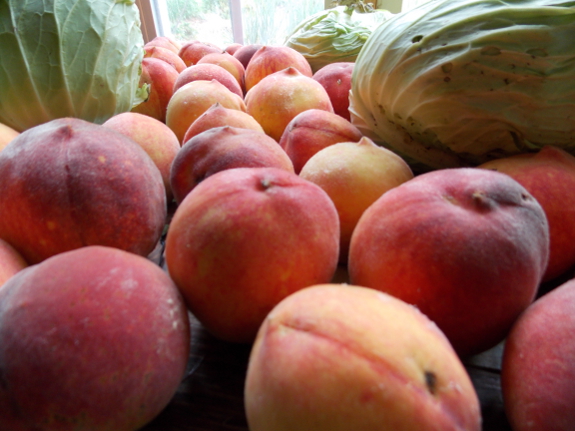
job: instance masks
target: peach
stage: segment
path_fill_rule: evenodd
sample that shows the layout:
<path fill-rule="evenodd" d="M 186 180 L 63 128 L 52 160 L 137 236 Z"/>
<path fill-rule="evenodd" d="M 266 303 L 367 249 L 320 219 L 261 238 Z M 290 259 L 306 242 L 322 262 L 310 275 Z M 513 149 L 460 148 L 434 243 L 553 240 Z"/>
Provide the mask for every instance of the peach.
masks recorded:
<path fill-rule="evenodd" d="M 334 275 L 337 265 L 339 241 L 339 224 L 336 209 L 327 194 L 316 185 L 282 169 L 261 167 L 257 168 L 244 167 L 224 170 L 209 176 L 192 190 L 177 208 L 167 233 L 165 259 L 169 273 L 182 293 L 191 311 L 209 332 L 223 340 L 240 343 L 251 343 L 266 315 L 280 300 L 297 290 L 315 284 L 329 282 Z"/>
<path fill-rule="evenodd" d="M 351 89 L 351 79 L 355 63 L 349 62 L 338 62 L 331 63 L 321 68 L 314 73 L 313 78 L 321 84 L 326 90 L 334 108 L 335 113 L 350 121 L 349 102 L 349 93 Z"/>
<path fill-rule="evenodd" d="M 0 289 L 7 280 L 20 271 L 28 266 L 28 264 L 17 250 L 4 240 L 0 239 Z"/>
<path fill-rule="evenodd" d="M 294 165 L 295 172 L 299 173 L 304 164 L 316 153 L 320 150 L 330 145 L 340 142 L 357 142 L 362 138 L 362 134 L 358 128 L 349 121 L 342 118 L 333 112 L 313 108 L 304 111 L 298 114 L 289 122 L 281 136 L 279 143 L 287 153 L 291 159 Z"/>
<path fill-rule="evenodd" d="M 0 368 L 3 374 L 0 389 L 0 421 L 3 431 L 39 430 L 50 431 L 94 430 L 109 431 L 131 431 L 142 427 L 162 411 L 174 395 L 184 375 L 190 347 L 190 328 L 186 306 L 176 286 L 161 268 L 146 258 L 114 248 L 98 246 L 89 246 L 60 254 L 21 271 L 10 279 L 0 290 Z"/>
<path fill-rule="evenodd" d="M 0 123 L 0 152 L 15 138 L 21 133 L 12 128 L 4 124 Z"/>
<path fill-rule="evenodd" d="M 178 54 L 181 48 L 181 44 L 175 39 L 168 36 L 156 36 L 144 45 L 144 47 L 156 46 L 168 49 L 172 51 L 177 54 Z"/>
<path fill-rule="evenodd" d="M 294 49 L 287 46 L 282 46 L 264 45 L 254 53 L 245 69 L 245 87 L 247 92 L 265 77 L 271 74 L 285 69 L 289 67 L 296 69 L 303 75 L 311 78 L 313 73 L 308 61 L 303 55 Z"/>
<path fill-rule="evenodd" d="M 185 134 L 182 142 L 185 143 L 190 139 L 200 133 L 215 127 L 220 127 L 227 126 L 255 130 L 255 131 L 264 132 L 260 124 L 250 115 L 246 112 L 221 106 L 219 103 L 213 105 L 201 115 L 190 125 Z"/>
<path fill-rule="evenodd" d="M 146 256 L 154 249 L 161 236 L 167 215 L 166 195 L 160 171 L 145 151 L 133 140 L 107 127 L 75 118 L 62 118 L 38 125 L 23 132 L 0 153 L 0 237 L 13 246 L 29 264 L 37 263 L 53 255 L 88 245 L 106 245 Z"/>
<path fill-rule="evenodd" d="M 167 106 L 173 94 L 173 90 L 175 82 L 179 74 L 172 66 L 165 61 L 155 58 L 149 57 L 142 60 L 142 73 L 140 77 L 140 86 L 149 85 L 149 95 L 146 100 L 132 108 L 131 111 L 150 116 L 165 123 Z"/>
<path fill-rule="evenodd" d="M 210 81 L 214 79 L 218 81 L 234 93 L 243 98 L 244 94 L 242 88 L 232 74 L 225 69 L 214 64 L 205 63 L 203 64 L 198 64 L 187 67 L 178 77 L 174 85 L 174 92 L 187 83 L 198 80 L 203 80 Z"/>
<path fill-rule="evenodd" d="M 548 146 L 535 153 L 527 153 L 498 159 L 482 164 L 480 168 L 495 170 L 509 175 L 521 184 L 534 196 L 544 209 L 548 220 L 550 232 L 550 257 L 543 281 L 549 281 L 567 273 L 575 268 L 575 157 L 564 150 L 554 147 Z"/>
<path fill-rule="evenodd" d="M 292 294 L 280 302 L 267 316 L 258 333 L 250 354 L 244 390 L 246 416 L 250 431 L 278 431 L 409 430 L 481 431 L 481 414 L 478 396 L 462 363 L 444 335 L 429 319 L 415 308 L 391 296 L 375 290 L 352 285 L 324 284 L 308 287 Z"/>
<path fill-rule="evenodd" d="M 294 173 L 292 162 L 277 142 L 263 132 L 249 129 L 224 126 L 210 129 L 195 136 L 185 143 L 176 157 L 172 166 L 170 180 L 176 201 L 180 204 L 187 194 L 203 180 L 221 170 L 242 167 L 274 167 Z"/>
<path fill-rule="evenodd" d="M 255 43 L 253 44 L 248 44 L 241 47 L 236 50 L 232 55 L 239 60 L 246 69 L 248 65 L 255 52 L 260 49 L 264 45 Z"/>
<path fill-rule="evenodd" d="M 311 78 L 301 73 L 292 66 L 267 76 L 246 93 L 245 100 L 247 112 L 254 117 L 263 128 L 266 133 L 279 142 L 283 133 L 290 121 L 301 112 L 310 109 L 318 109 L 333 112 L 333 108 L 326 91 L 321 85 Z"/>
<path fill-rule="evenodd" d="M 544 211 L 536 200 L 524 187 L 507 175 L 498 172 L 473 168 L 453 168 L 433 171 L 420 175 L 386 192 L 363 213 L 352 235 L 348 259 L 350 283 L 374 288 L 393 295 L 416 306 L 440 327 L 462 357 L 482 352 L 502 341 L 517 318 L 534 300 L 548 261 L 549 249 L 549 230 Z"/>
<path fill-rule="evenodd" d="M 409 166 L 401 157 L 387 149 L 377 145 L 367 137 L 362 137 L 359 142 L 340 142 L 327 147 L 319 151 L 308 160 L 299 173 L 300 177 L 308 180 L 320 186 L 332 199 L 338 211 L 341 232 L 340 239 L 340 263 L 347 263 L 349 245 L 354 228 L 364 211 L 383 194 L 389 190 L 415 177 Z"/>
<path fill-rule="evenodd" d="M 166 62 L 176 69 L 177 72 L 180 73 L 187 67 L 183 60 L 179 57 L 177 53 L 167 48 L 156 46 L 144 45 L 144 58 L 151 57 L 160 59 Z"/>
<path fill-rule="evenodd" d="M 575 387 L 573 383 L 575 379 L 575 337 L 575 280 L 570 280 L 537 299 L 517 320 L 505 342 L 501 370 L 501 383 L 505 412 L 514 431 L 538 430 L 571 431 L 575 422 Z"/>
<path fill-rule="evenodd" d="M 225 52 L 231 55 L 234 55 L 236 51 L 244 46 L 243 44 L 239 43 L 231 43 L 224 48 L 224 52 Z"/>
<path fill-rule="evenodd" d="M 178 54 L 184 62 L 188 67 L 195 64 L 205 55 L 209 53 L 220 53 L 223 51 L 219 47 L 211 43 L 197 40 L 193 40 L 182 44 Z"/>
<path fill-rule="evenodd" d="M 207 54 L 200 59 L 196 64 L 203 64 L 207 63 L 216 65 L 223 68 L 232 74 L 242 89 L 242 92 L 245 87 L 244 83 L 245 75 L 245 71 L 244 67 L 241 62 L 234 57 L 228 53 L 223 52 L 221 53 L 213 53 Z"/>
<path fill-rule="evenodd" d="M 173 95 L 167 107 L 166 124 L 173 130 L 181 145 L 186 132 L 194 121 L 216 103 L 230 109 L 234 109 L 246 112 L 247 109 L 243 98 L 232 92 L 217 80 L 214 79 L 210 81 L 198 80 L 190 82 L 179 88 Z"/>
<path fill-rule="evenodd" d="M 171 202 L 173 198 L 173 194 L 170 185 L 170 172 L 173 161 L 180 149 L 180 144 L 176 135 L 168 126 L 160 121 L 149 116 L 133 112 L 126 112 L 115 115 L 102 124 L 123 134 L 132 139 L 141 146 L 150 157 L 161 173 L 166 193 L 167 201 Z"/>

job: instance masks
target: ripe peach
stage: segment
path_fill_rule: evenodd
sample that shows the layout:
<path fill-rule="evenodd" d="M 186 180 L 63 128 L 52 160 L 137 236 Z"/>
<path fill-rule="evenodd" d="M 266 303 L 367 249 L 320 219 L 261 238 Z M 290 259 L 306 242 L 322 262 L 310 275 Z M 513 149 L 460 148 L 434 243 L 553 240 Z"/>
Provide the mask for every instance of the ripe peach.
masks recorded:
<path fill-rule="evenodd" d="M 183 139 L 186 132 L 192 123 L 201 115 L 216 103 L 227 108 L 240 110 L 246 112 L 246 106 L 243 98 L 232 92 L 226 87 L 215 79 L 210 81 L 198 80 L 190 82 L 179 88 L 173 95 L 167 107 L 166 120 L 166 124 L 173 130 L 181 144 L 183 144 Z"/>
<path fill-rule="evenodd" d="M 193 40 L 182 44 L 178 54 L 184 62 L 188 67 L 195 64 L 205 55 L 209 53 L 219 53 L 223 50 L 213 44 L 208 42 L 204 42 L 197 40 Z"/>
<path fill-rule="evenodd" d="M 556 147 L 547 146 L 536 153 L 529 153 L 498 159 L 482 164 L 480 168 L 495 170 L 509 175 L 521 184 L 534 196 L 544 209 L 548 220 L 550 232 L 550 257 L 543 281 L 550 281 L 574 269 L 575 265 L 575 157 L 563 150 Z"/>
<path fill-rule="evenodd" d="M 224 52 L 225 52 L 231 55 L 235 55 L 233 54 L 240 48 L 244 46 L 243 44 L 239 43 L 231 43 L 224 48 Z"/>
<path fill-rule="evenodd" d="M 348 260 L 350 282 L 384 291 L 416 306 L 440 327 L 462 357 L 489 349 L 502 341 L 519 315 L 534 299 L 547 264 L 549 251 L 549 229 L 543 208 L 524 187 L 507 175 L 493 171 L 473 168 L 451 168 L 422 174 L 386 192 L 363 213 L 352 235 Z"/>
<path fill-rule="evenodd" d="M 514 431 L 544 431 L 548 430 L 561 431 L 571 431 L 575 422 L 575 414 L 573 408 L 575 404 L 575 363 L 573 359 L 575 355 L 575 280 L 570 280 L 536 300 L 518 319 L 506 340 L 504 347 L 501 374 L 501 381 L 505 412 Z"/>
<path fill-rule="evenodd" d="M 166 36 L 157 36 L 145 44 L 145 47 L 156 46 L 168 49 L 172 51 L 177 54 L 181 48 L 181 44 L 176 40 L 170 37 Z"/>
<path fill-rule="evenodd" d="M 159 414 L 172 398 L 184 375 L 190 346 L 190 328 L 186 306 L 176 286 L 160 267 L 144 257 L 110 247 L 89 246 L 60 254 L 21 271 L 10 279 L 0 290 L 0 368 L 3 374 L 0 389 L 0 422 L 3 431 L 39 430 L 50 431 L 94 430 L 109 431 L 130 431 L 139 429 Z"/>
<path fill-rule="evenodd" d="M 144 46 L 144 58 L 150 57 L 159 59 L 165 61 L 173 67 L 175 68 L 178 73 L 180 73 L 187 67 L 183 61 L 178 55 L 178 54 L 169 49 L 158 46 L 149 46 Z"/>
<path fill-rule="evenodd" d="M 255 52 L 260 49 L 264 45 L 260 44 L 250 44 L 240 47 L 235 53 L 234 51 L 233 56 L 239 60 L 246 69 L 248 65 Z"/>
<path fill-rule="evenodd" d="M 217 103 L 215 103 L 192 123 L 186 132 L 182 141 L 184 144 L 190 139 L 200 133 L 215 127 L 219 127 L 228 126 L 249 129 L 261 132 L 265 132 L 260 124 L 250 115 L 245 112 L 235 109 L 226 108 Z"/>
<path fill-rule="evenodd" d="M 247 92 L 265 77 L 271 74 L 285 69 L 289 67 L 296 69 L 303 75 L 311 78 L 313 73 L 308 61 L 303 55 L 294 49 L 286 46 L 276 46 L 264 45 L 254 53 L 245 69 L 245 87 Z"/>
<path fill-rule="evenodd" d="M 478 397 L 463 365 L 446 338 L 429 319 L 415 308 L 391 296 L 375 290 L 351 285 L 324 284 L 312 286 L 294 293 L 283 300 L 270 312 L 259 330 L 249 358 L 244 393 L 246 415 L 250 431 L 292 430 L 305 431 L 381 430 L 456 431 L 481 431 L 481 415 Z"/>
<path fill-rule="evenodd" d="M 27 267 L 28 264 L 17 250 L 4 240 L 0 239 L 0 288 L 10 278 L 21 270 Z"/>
<path fill-rule="evenodd" d="M 266 133 L 279 142 L 284 131 L 291 120 L 300 113 L 309 109 L 321 109 L 326 111 L 333 112 L 333 108 L 325 89 L 318 83 L 310 77 L 304 75 L 292 66 L 267 76 L 246 93 L 245 100 L 248 113 L 253 116 L 263 128 Z"/>
<path fill-rule="evenodd" d="M 308 160 L 299 173 L 300 177 L 308 180 L 320 186 L 330 197 L 337 208 L 340 221 L 341 236 L 340 243 L 340 263 L 346 263 L 352 234 L 358 221 L 365 210 L 382 195 L 389 190 L 413 178 L 413 173 L 407 163 L 399 156 L 387 149 L 377 145 L 367 137 L 363 137 L 359 142 L 340 142 L 327 147 L 319 151 Z"/>
<path fill-rule="evenodd" d="M 149 116 L 133 112 L 125 112 L 116 115 L 104 122 L 103 125 L 119 132 L 132 139 L 142 147 L 150 157 L 161 173 L 166 193 L 167 201 L 171 202 L 173 198 L 173 194 L 170 185 L 170 172 L 173 161 L 180 149 L 180 144 L 176 135 L 168 126 L 160 121 Z"/>
<path fill-rule="evenodd" d="M 176 201 L 180 204 L 187 194 L 202 181 L 213 174 L 222 170 L 240 167 L 274 167 L 294 173 L 292 162 L 277 142 L 263 132 L 249 129 L 224 126 L 209 129 L 193 137 L 185 143 L 176 157 L 172 166 L 170 180 Z"/>
<path fill-rule="evenodd" d="M 207 63 L 216 65 L 223 68 L 232 74 L 244 92 L 245 87 L 244 83 L 245 75 L 245 71 L 244 67 L 241 62 L 234 57 L 230 54 L 222 52 L 223 53 L 211 53 L 204 56 L 195 64 L 203 64 Z"/>
<path fill-rule="evenodd" d="M 349 62 L 338 62 L 331 63 L 321 68 L 314 73 L 313 78 L 321 84 L 326 90 L 334 108 L 335 113 L 350 121 L 349 102 L 349 93 L 351 89 L 351 79 L 355 63 Z"/>
<path fill-rule="evenodd" d="M 187 83 L 198 80 L 203 80 L 210 81 L 214 79 L 218 81 L 234 93 L 243 98 L 244 94 L 242 89 L 233 75 L 225 69 L 214 64 L 205 63 L 190 66 L 180 73 L 174 85 L 174 92 Z"/>
<path fill-rule="evenodd" d="M 157 58 L 148 57 L 142 59 L 142 73 L 140 77 L 140 86 L 149 85 L 149 96 L 146 100 L 132 108 L 131 111 L 150 116 L 165 123 L 167 106 L 173 94 L 173 88 L 176 80 L 179 74 L 171 65 L 164 61 Z"/>
<path fill-rule="evenodd" d="M 280 146 L 282 146 L 294 164 L 295 173 L 299 173 L 308 159 L 320 150 L 330 145 L 340 142 L 357 142 L 363 137 L 358 128 L 349 121 L 342 118 L 333 112 L 313 108 L 304 111 L 296 115 L 287 125 L 279 141 Z"/>
<path fill-rule="evenodd" d="M 148 154 L 133 140 L 107 127 L 75 118 L 62 118 L 38 125 L 23 132 L 8 145 L 0 154 L 0 237 L 12 245 L 31 265 L 59 253 L 88 245 L 106 245 L 146 256 L 154 249 L 162 233 L 167 215 L 166 195 L 160 172 Z"/>
<path fill-rule="evenodd" d="M 8 143 L 18 136 L 21 133 L 14 129 L 4 124 L 0 123 L 0 153 L 8 144 Z"/>
<path fill-rule="evenodd" d="M 191 311 L 210 332 L 221 339 L 233 342 L 251 343 L 268 312 L 284 297 L 306 286 L 331 281 L 337 266 L 339 239 L 339 224 L 336 209 L 326 193 L 316 185 L 282 169 L 261 167 L 227 169 L 209 176 L 190 192 L 176 210 L 168 230 L 166 241 L 165 258 L 169 274 L 181 290 Z"/>

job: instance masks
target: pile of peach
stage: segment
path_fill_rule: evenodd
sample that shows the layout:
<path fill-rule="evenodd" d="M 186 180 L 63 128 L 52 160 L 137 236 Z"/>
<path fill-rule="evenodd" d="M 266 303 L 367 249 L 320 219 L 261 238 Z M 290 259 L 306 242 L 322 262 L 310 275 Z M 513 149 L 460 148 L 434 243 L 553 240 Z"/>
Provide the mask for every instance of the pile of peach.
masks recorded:
<path fill-rule="evenodd" d="M 164 36 L 146 43 L 140 84 L 149 90 L 148 100 L 100 125 L 73 118 L 56 119 L 21 132 L 0 126 L 0 430 L 136 430 L 152 420 L 170 401 L 183 377 L 191 345 L 190 312 L 215 336 L 227 342 L 253 344 L 245 385 L 245 409 L 250 431 L 295 430 L 481 430 L 481 405 L 461 360 L 505 342 L 501 379 L 506 411 L 514 430 L 569 430 L 575 422 L 575 280 L 575 156 L 550 146 L 538 152 L 494 160 L 484 165 L 414 173 L 402 157 L 374 143 L 354 126 L 348 109 L 353 63 L 333 63 L 313 73 L 304 56 L 288 47 L 232 44 L 224 49 L 198 41 L 180 44 Z M 156 250 L 163 250 L 164 269 L 148 257 Z M 548 293 L 540 291 L 542 283 L 565 279 Z"/>

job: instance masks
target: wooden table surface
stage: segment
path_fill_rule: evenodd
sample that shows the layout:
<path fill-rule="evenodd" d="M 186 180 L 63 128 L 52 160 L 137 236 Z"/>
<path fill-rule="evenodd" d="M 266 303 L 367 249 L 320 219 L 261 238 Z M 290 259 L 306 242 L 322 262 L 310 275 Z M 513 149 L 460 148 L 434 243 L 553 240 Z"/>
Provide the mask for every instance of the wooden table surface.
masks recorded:
<path fill-rule="evenodd" d="M 192 340 L 187 372 L 171 402 L 154 420 L 140 430 L 143 431 L 248 431 L 243 405 L 243 394 L 244 380 L 251 346 L 229 343 L 217 339 L 207 332 L 191 314 Z M 479 355 L 466 359 L 464 363 L 474 385 L 481 403 L 484 431 L 512 431 L 504 412 L 500 383 L 500 366 L 504 343 Z M 162 251 L 159 247 L 151 257 L 166 269 L 161 256 Z M 344 268 L 340 268 L 334 278 L 335 282 L 345 281 L 346 273 Z M 565 281 L 557 280 L 541 287 L 541 292 L 545 292 Z"/>

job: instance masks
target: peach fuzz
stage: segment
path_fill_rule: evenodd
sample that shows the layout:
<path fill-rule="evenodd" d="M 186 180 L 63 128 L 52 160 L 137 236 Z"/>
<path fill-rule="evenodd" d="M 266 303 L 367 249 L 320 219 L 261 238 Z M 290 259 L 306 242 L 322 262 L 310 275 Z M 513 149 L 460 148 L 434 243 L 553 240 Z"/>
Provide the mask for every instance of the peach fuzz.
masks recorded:
<path fill-rule="evenodd" d="M 165 123 L 167 106 L 173 94 L 174 85 L 179 74 L 170 64 L 160 59 L 151 57 L 147 57 L 142 59 L 142 73 L 140 77 L 139 85 L 143 86 L 147 85 L 149 89 L 149 94 L 148 98 L 131 109 L 131 111 L 150 116 Z"/>
<path fill-rule="evenodd" d="M 220 53 L 211 53 L 204 56 L 195 64 L 203 64 L 207 63 L 216 65 L 223 68 L 232 74 L 242 89 L 242 93 L 245 88 L 244 79 L 245 81 L 245 71 L 244 67 L 241 62 L 234 57 L 230 54 L 224 52 Z"/>
<path fill-rule="evenodd" d="M 473 168 L 451 168 L 421 174 L 385 193 L 363 213 L 352 235 L 348 260 L 350 283 L 374 288 L 393 295 L 416 306 L 439 326 L 462 357 L 479 353 L 496 345 L 504 339 L 515 320 L 534 300 L 548 261 L 549 249 L 549 229 L 543 208 L 524 187 L 507 175 L 493 171 Z"/>
<path fill-rule="evenodd" d="M 514 431 L 571 431 L 575 422 L 575 387 L 573 383 L 575 379 L 575 312 L 575 280 L 571 279 L 537 299 L 520 317 L 514 325 L 505 343 L 501 371 L 501 383 L 505 412 Z"/>
<path fill-rule="evenodd" d="M 284 131 L 292 119 L 302 112 L 311 109 L 319 109 L 334 112 L 328 95 L 323 87 L 313 79 L 301 73 L 292 66 L 265 77 L 246 93 L 245 102 L 248 113 L 253 116 L 263 128 L 266 133 L 279 142 Z"/>
<path fill-rule="evenodd" d="M 24 259 L 21 254 L 8 243 L 0 238 L 0 289 L 7 280 L 20 271 L 28 266 L 27 262 Z"/>
<path fill-rule="evenodd" d="M 171 202 L 173 195 L 170 185 L 170 172 L 173 161 L 181 147 L 176 135 L 167 125 L 156 119 L 145 115 L 133 112 L 126 112 L 115 115 L 102 124 L 132 139 L 141 146 L 150 157 L 161 173 L 166 193 L 167 201 Z"/>
<path fill-rule="evenodd" d="M 304 111 L 298 114 L 289 122 L 281 136 L 279 143 L 289 156 L 294 164 L 295 172 L 299 173 L 304 165 L 315 153 L 324 148 L 339 142 L 357 142 L 362 138 L 362 134 L 356 126 L 332 112 L 321 109 L 316 109 L 312 108 Z"/>
<path fill-rule="evenodd" d="M 314 73 L 313 78 L 325 88 L 333 105 L 335 113 L 350 121 L 349 102 L 349 93 L 351 89 L 351 80 L 355 63 L 349 62 L 335 62 L 322 67 Z"/>
<path fill-rule="evenodd" d="M 107 127 L 75 118 L 62 118 L 38 125 L 23 132 L 0 153 L 0 232 L 0 236 L 17 250 L 29 264 L 37 263 L 56 254 L 89 245 L 106 245 L 146 256 L 155 248 L 162 234 L 167 216 L 166 195 L 160 171 L 145 151 L 133 140 Z"/>
<path fill-rule="evenodd" d="M 168 230 L 165 249 L 165 259 L 169 273 L 182 293 L 191 311 L 209 332 L 220 339 L 230 342 L 251 343 L 266 315 L 279 301 L 291 293 L 310 285 L 329 282 L 334 275 L 337 265 L 339 241 L 339 224 L 336 209 L 326 193 L 316 185 L 282 169 L 261 167 L 227 169 L 211 175 L 194 188 L 177 208 Z"/>
<path fill-rule="evenodd" d="M 303 55 L 294 49 L 286 46 L 263 45 L 252 55 L 247 66 L 245 68 L 245 87 L 247 92 L 265 77 L 271 74 L 285 69 L 291 67 L 297 70 L 303 75 L 308 77 L 312 77 L 313 73 L 308 61 Z"/>
<path fill-rule="evenodd" d="M 173 92 L 174 92 L 187 83 L 198 80 L 203 80 L 210 81 L 215 79 L 225 86 L 232 92 L 243 98 L 244 94 L 242 89 L 233 75 L 225 69 L 214 64 L 206 63 L 189 66 L 180 73 L 174 84 Z"/>
<path fill-rule="evenodd" d="M 575 269 L 575 157 L 558 147 L 546 146 L 536 153 L 528 153 L 494 160 L 483 164 L 479 168 L 495 170 L 509 175 L 525 187 L 537 200 L 542 206 L 547 216 L 550 232 L 550 258 L 543 281 L 549 281 L 571 272 Z"/>
<path fill-rule="evenodd" d="M 340 263 L 346 263 L 352 234 L 360 218 L 366 209 L 387 191 L 404 183 L 414 177 L 413 173 L 409 166 L 401 157 L 387 149 L 377 145 L 367 137 L 362 137 L 359 142 L 340 142 L 327 147 L 319 151 L 308 160 L 299 173 L 300 177 L 308 180 L 320 186 L 330 197 L 337 208 L 340 221 L 341 236 L 340 243 Z"/>
<path fill-rule="evenodd" d="M 216 127 L 228 126 L 254 130 L 261 132 L 265 132 L 260 124 L 250 115 L 245 112 L 236 109 L 226 108 L 217 103 L 215 103 L 192 123 L 186 132 L 182 141 L 184 144 L 193 137 L 200 133 Z"/>
<path fill-rule="evenodd" d="M 292 294 L 280 302 L 267 316 L 258 333 L 249 358 L 244 391 L 246 415 L 250 431 L 341 431 L 345 430 L 448 431 L 481 431 L 481 413 L 478 397 L 466 370 L 446 338 L 429 319 L 415 308 L 389 295 L 363 287 L 340 284 L 322 284 L 308 287 Z"/>
<path fill-rule="evenodd" d="M 175 394 L 185 372 L 190 347 L 190 328 L 186 306 L 176 286 L 159 266 L 144 257 L 110 247 L 88 246 L 58 255 L 20 271 L 0 288 L 0 368 L 3 374 L 0 389 L 0 417 L 2 431 L 40 430 L 47 431 L 99 430 L 104 431 L 131 431 L 142 428 L 164 409 Z"/>
<path fill-rule="evenodd" d="M 181 145 L 183 143 L 183 139 L 186 132 L 192 123 L 212 106 L 217 103 L 227 108 L 239 110 L 245 112 L 247 111 L 246 105 L 243 98 L 232 92 L 217 80 L 214 79 L 210 81 L 200 80 L 193 81 L 186 84 L 181 87 L 174 93 L 167 106 L 166 121 L 167 126 L 176 134 Z"/>
<path fill-rule="evenodd" d="M 249 129 L 224 126 L 209 129 L 186 141 L 175 159 L 171 169 L 170 182 L 177 203 L 181 203 L 187 194 L 202 181 L 208 177 L 222 170 L 242 167 L 274 167 L 294 174 L 292 162 L 277 142 L 263 132 Z"/>
<path fill-rule="evenodd" d="M 224 51 L 217 46 L 213 44 L 208 42 L 204 42 L 197 40 L 192 40 L 182 44 L 178 54 L 180 57 L 188 67 L 197 63 L 201 58 L 207 54 L 212 53 L 220 53 Z"/>
<path fill-rule="evenodd" d="M 181 58 L 177 54 L 167 48 L 156 46 L 144 46 L 144 58 L 150 57 L 159 59 L 165 61 L 173 67 L 179 74 L 187 67 Z"/>

